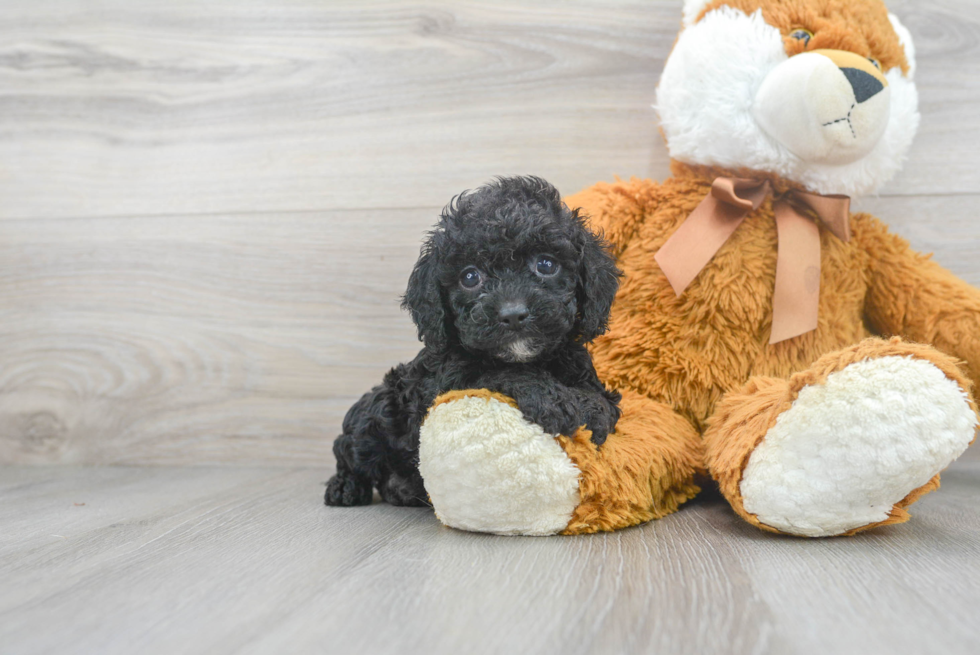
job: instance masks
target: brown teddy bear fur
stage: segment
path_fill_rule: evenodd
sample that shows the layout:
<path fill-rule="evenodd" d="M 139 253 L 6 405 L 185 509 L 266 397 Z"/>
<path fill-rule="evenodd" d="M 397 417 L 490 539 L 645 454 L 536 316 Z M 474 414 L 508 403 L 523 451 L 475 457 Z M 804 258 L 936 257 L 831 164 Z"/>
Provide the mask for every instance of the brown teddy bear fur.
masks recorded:
<path fill-rule="evenodd" d="M 673 177 L 660 184 L 647 180 L 598 184 L 565 200 L 573 208 L 581 207 L 612 244 L 624 277 L 611 317 L 609 332 L 591 346 L 598 374 L 611 387 L 639 393 L 684 418 L 695 433 L 703 436 L 704 463 L 737 513 L 754 525 L 776 531 L 745 511 L 738 486 L 750 455 L 805 383 L 814 385 L 853 361 L 897 354 L 931 361 L 967 393 L 980 374 L 980 293 L 913 249 L 871 215 L 851 214 L 851 239 L 845 243 L 820 224 L 821 270 L 818 326 L 816 330 L 776 344 L 769 344 L 778 239 L 772 203 L 801 185 L 761 171 L 688 165 L 675 160 L 671 165 Z M 813 49 L 845 50 L 875 60 L 884 72 L 897 67 L 907 74 L 911 66 L 881 0 L 714 0 L 706 4 L 695 19 L 723 5 L 751 13 L 760 9 L 766 22 L 782 31 L 788 57 Z M 712 182 L 719 176 L 769 180 L 774 193 L 753 211 L 678 298 L 653 256 L 710 192 Z M 885 524 L 908 520 L 907 506 L 939 484 L 938 475 L 895 505 Z M 925 345 L 872 338 L 892 335 Z M 810 32 L 809 43 L 791 35 L 800 29 Z"/>
<path fill-rule="evenodd" d="M 713 438 L 705 439 L 706 464 L 735 510 L 753 524 L 760 522 L 743 510 L 737 484 L 748 457 L 776 415 L 763 412 L 758 430 L 735 430 L 724 410 L 734 404 L 744 404 L 746 394 L 759 395 L 751 404 L 761 410 L 768 402 L 787 406 L 786 383 L 803 370 L 818 380 L 824 355 L 846 361 L 849 355 L 838 351 L 860 344 L 864 357 L 884 356 L 898 348 L 906 355 L 929 359 L 968 392 L 980 369 L 980 293 L 916 251 L 871 215 L 852 214 L 850 241 L 845 243 L 820 226 L 821 264 L 819 323 L 816 330 L 776 344 L 769 344 L 777 247 L 772 198 L 796 186 L 778 178 L 725 169 L 689 166 L 673 161 L 673 177 L 660 184 L 647 180 L 598 184 L 566 199 L 569 206 L 582 209 L 613 247 L 624 278 L 611 317 L 609 331 L 593 343 L 592 351 L 599 377 L 610 387 L 640 393 L 682 416 L 699 435 L 714 423 Z M 656 252 L 708 193 L 716 176 L 768 178 L 775 192 L 744 221 L 680 297 L 676 295 L 654 259 Z M 874 335 L 897 335 L 911 341 L 932 344 L 948 355 L 927 346 L 866 340 Z M 893 512 L 894 523 L 908 518 L 901 502 Z M 956 357 L 964 361 L 965 375 L 958 371 Z M 906 505 L 928 488 L 910 493 Z"/>
<path fill-rule="evenodd" d="M 830 49 L 849 51 L 864 57 L 876 59 L 885 72 L 898 65 L 907 74 L 909 66 L 905 53 L 889 20 L 886 6 L 879 0 L 750 0 L 715 0 L 706 5 L 697 18 L 723 5 L 738 9 L 750 14 L 761 8 L 765 22 L 777 28 L 784 34 L 787 53 L 790 57 L 805 50 Z M 808 43 L 789 37 L 790 32 L 803 28 L 813 34 L 813 39 Z"/>
<path fill-rule="evenodd" d="M 596 447 L 588 430 L 581 429 L 571 438 L 562 436 L 557 439 L 568 456 L 581 472 L 579 484 L 580 502 L 563 534 L 570 535 L 616 530 L 666 516 L 701 491 L 692 481 L 704 460 L 702 448 L 692 427 L 672 410 L 633 392 L 625 391 L 620 404 L 623 412 L 615 433 L 610 435 L 600 449 Z"/>
<path fill-rule="evenodd" d="M 980 292 L 909 247 L 908 242 L 890 233 L 878 219 L 866 214 L 852 214 L 852 239 L 845 244 L 821 226 L 821 267 L 819 324 L 817 330 L 777 344 L 769 345 L 777 240 L 771 196 L 747 218 L 679 298 L 652 257 L 708 193 L 715 176 L 738 176 L 740 172 L 687 166 L 676 161 L 671 164 L 675 176 L 660 184 L 647 180 L 599 184 L 565 200 L 572 207 L 580 207 L 591 216 L 591 226 L 602 231 L 612 244 L 625 277 L 612 312 L 609 331 L 591 347 L 600 377 L 613 388 L 632 389 L 675 408 L 701 432 L 723 394 L 742 386 L 753 375 L 784 378 L 809 366 L 822 355 L 856 343 L 872 335 L 898 335 L 915 342 L 928 343 L 965 361 L 970 379 L 976 380 L 980 367 Z"/>
<path fill-rule="evenodd" d="M 636 179 L 598 184 L 564 200 L 572 209 L 580 208 L 610 243 L 624 276 L 611 316 L 609 331 L 590 345 L 597 372 L 606 385 L 623 392 L 623 417 L 603 447 L 596 449 L 587 430 L 557 440 L 580 471 L 580 502 L 563 534 L 613 530 L 667 515 L 696 494 L 695 475 L 709 471 L 734 510 L 752 525 L 778 533 L 745 510 L 739 486 L 751 454 L 805 386 L 819 384 L 851 363 L 874 358 L 900 356 L 932 362 L 967 395 L 980 375 L 980 293 L 916 251 L 869 214 L 851 214 L 851 239 L 843 242 L 818 222 L 821 251 L 819 318 L 816 330 L 770 345 L 777 250 L 774 201 L 803 186 L 771 174 L 750 170 L 688 165 L 675 160 L 670 164 L 673 176 L 662 183 Z M 765 21 L 781 30 L 789 57 L 809 49 L 845 50 L 876 60 L 884 72 L 897 67 L 907 74 L 910 64 L 881 0 L 712 0 L 698 16 L 724 5 L 751 13 L 761 8 Z M 769 181 L 773 193 L 742 223 L 681 295 L 677 296 L 653 256 L 705 198 L 717 176 Z M 885 520 L 849 530 L 846 534 L 908 520 L 907 506 L 939 485 L 938 474 L 895 504 Z M 808 44 L 789 35 L 802 28 L 814 35 Z"/>

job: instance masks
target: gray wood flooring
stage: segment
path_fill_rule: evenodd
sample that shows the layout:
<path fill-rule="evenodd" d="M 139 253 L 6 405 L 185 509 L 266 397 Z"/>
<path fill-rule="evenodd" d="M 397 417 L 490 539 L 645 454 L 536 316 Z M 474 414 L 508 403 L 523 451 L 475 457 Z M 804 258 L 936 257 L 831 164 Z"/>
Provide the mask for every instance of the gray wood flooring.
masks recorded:
<path fill-rule="evenodd" d="M 667 518 L 617 533 L 580 537 L 519 538 L 472 534 L 441 527 L 429 509 L 395 508 L 382 503 L 349 510 L 320 505 L 324 470 L 298 468 L 200 467 L 25 467 L 0 469 L 0 653 L 339 653 L 531 653 L 824 654 L 977 653 L 980 597 L 980 451 L 973 450 L 944 475 L 942 489 L 914 505 L 912 522 L 845 539 L 807 540 L 769 536 L 740 521 L 719 499 L 706 496 Z"/>

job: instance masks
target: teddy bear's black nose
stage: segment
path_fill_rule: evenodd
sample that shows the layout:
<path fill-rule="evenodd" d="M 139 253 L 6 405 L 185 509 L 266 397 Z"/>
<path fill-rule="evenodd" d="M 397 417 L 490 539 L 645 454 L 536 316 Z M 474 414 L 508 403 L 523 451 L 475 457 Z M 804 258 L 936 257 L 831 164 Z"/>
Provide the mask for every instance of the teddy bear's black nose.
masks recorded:
<path fill-rule="evenodd" d="M 502 305 L 498 313 L 498 318 L 501 324 L 509 329 L 516 329 L 521 328 L 529 315 L 528 309 L 524 303 L 518 302 L 507 302 Z"/>
<path fill-rule="evenodd" d="M 856 103 L 860 104 L 874 96 L 884 89 L 884 85 L 880 81 L 870 74 L 857 68 L 844 67 L 840 69 L 847 79 L 852 87 L 855 97 Z"/>

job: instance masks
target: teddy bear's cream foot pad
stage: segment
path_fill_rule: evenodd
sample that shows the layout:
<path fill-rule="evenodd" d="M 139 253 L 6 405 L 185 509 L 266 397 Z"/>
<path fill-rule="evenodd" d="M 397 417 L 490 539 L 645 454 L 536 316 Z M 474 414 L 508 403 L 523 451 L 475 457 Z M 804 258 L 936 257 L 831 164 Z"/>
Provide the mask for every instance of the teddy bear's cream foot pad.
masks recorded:
<path fill-rule="evenodd" d="M 579 470 L 556 441 L 540 427 L 526 420 L 518 409 L 504 399 L 486 391 L 479 394 L 463 396 L 437 404 L 431 409 L 420 431 L 419 468 L 437 516 L 446 525 L 463 530 L 501 534 L 554 535 L 565 529 L 579 503 Z"/>
<path fill-rule="evenodd" d="M 803 387 L 790 408 L 782 413 L 750 456 L 742 476 L 740 490 L 745 510 L 765 525 L 786 533 L 807 536 L 833 536 L 886 521 L 909 495 L 925 485 L 960 455 L 972 441 L 977 422 L 966 393 L 931 362 L 906 356 L 887 356 L 853 363 L 827 376 L 824 382 Z"/>

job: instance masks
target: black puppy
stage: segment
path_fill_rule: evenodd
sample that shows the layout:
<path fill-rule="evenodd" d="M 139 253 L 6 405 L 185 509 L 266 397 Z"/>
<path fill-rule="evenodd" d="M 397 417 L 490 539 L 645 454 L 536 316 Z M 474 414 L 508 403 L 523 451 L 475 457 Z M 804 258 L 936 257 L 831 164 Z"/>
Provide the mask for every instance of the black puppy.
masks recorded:
<path fill-rule="evenodd" d="M 598 379 L 585 344 L 605 331 L 620 274 L 603 241 L 586 228 L 583 218 L 563 205 L 558 190 L 538 177 L 501 178 L 473 192 L 465 192 L 449 203 L 425 244 L 409 280 L 402 306 L 409 310 L 425 346 L 412 362 L 394 367 L 378 385 L 351 407 L 343 422 L 343 432 L 333 444 L 338 473 L 328 482 L 324 501 L 329 505 L 360 505 L 370 503 L 375 485 L 384 499 L 393 505 L 425 505 L 428 498 L 418 468 L 419 428 L 436 396 L 449 390 L 485 388 L 513 397 L 525 417 L 550 433 L 571 434 L 584 423 L 592 432 L 593 442 L 601 445 L 619 420 L 619 394 L 606 389 Z"/>

